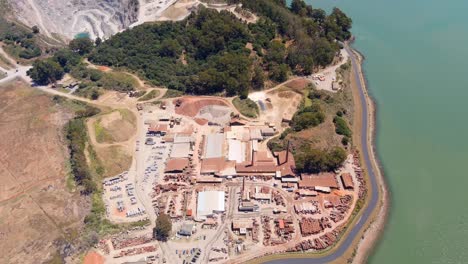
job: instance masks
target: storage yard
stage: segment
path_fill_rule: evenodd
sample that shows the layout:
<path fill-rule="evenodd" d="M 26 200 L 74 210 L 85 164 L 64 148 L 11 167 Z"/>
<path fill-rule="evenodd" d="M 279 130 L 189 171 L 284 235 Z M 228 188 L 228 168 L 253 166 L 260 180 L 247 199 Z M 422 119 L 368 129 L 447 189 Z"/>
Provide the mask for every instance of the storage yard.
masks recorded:
<path fill-rule="evenodd" d="M 222 263 L 234 258 L 250 258 L 276 252 L 322 250 L 333 245 L 351 215 L 358 200 L 364 196 L 366 191 L 357 153 L 350 154 L 342 167 L 334 172 L 318 174 L 297 174 L 294 157 L 288 145 L 285 151 L 273 152 L 269 150 L 266 143 L 285 129 L 283 117 L 269 117 L 269 123 L 262 119 L 262 113 L 258 120 L 248 120 L 241 118 L 228 100 L 211 97 L 183 97 L 174 99 L 166 99 L 163 103 L 139 105 L 138 130 L 134 160 L 130 170 L 103 182 L 108 218 L 115 222 L 132 222 L 149 219 L 149 224 L 129 232 L 131 239 L 114 237 L 101 241 L 99 251 L 109 263 L 143 260 L 150 263 Z M 160 212 L 171 217 L 172 231 L 167 243 L 159 243 L 153 239 L 152 225 Z M 275 108 L 275 104 L 270 103 L 268 107 Z M 278 92 L 269 92 L 270 97 Z"/>

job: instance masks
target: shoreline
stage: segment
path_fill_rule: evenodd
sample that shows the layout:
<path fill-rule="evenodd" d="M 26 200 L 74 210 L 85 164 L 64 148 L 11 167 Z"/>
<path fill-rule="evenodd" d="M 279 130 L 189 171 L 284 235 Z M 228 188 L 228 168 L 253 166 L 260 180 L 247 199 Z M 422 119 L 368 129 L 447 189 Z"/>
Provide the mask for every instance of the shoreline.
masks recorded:
<path fill-rule="evenodd" d="M 365 59 L 364 55 L 349 45 L 348 46 L 356 57 L 358 62 L 358 70 L 361 80 L 366 101 L 369 108 L 369 121 L 368 128 L 370 131 L 368 140 L 369 148 L 372 164 L 376 173 L 376 179 L 378 183 L 379 200 L 379 204 L 370 219 L 358 243 L 357 247 L 354 248 L 356 253 L 352 263 L 366 263 L 379 244 L 384 233 L 386 224 L 388 220 L 390 208 L 390 194 L 386 180 L 384 176 L 384 169 L 377 153 L 376 147 L 377 125 L 376 120 L 377 114 L 376 101 L 369 93 L 367 80 L 362 66 Z"/>
<path fill-rule="evenodd" d="M 384 176 L 384 170 L 378 157 L 375 143 L 377 130 L 376 121 L 376 103 L 368 91 L 367 83 L 362 65 L 365 58 L 362 54 L 347 43 L 345 45 L 356 59 L 357 70 L 360 80 L 365 102 L 361 102 L 355 106 L 355 111 L 362 113 L 363 103 L 367 104 L 367 136 L 366 140 L 371 168 L 370 169 L 365 166 L 366 162 L 362 162 L 367 171 L 373 170 L 377 187 L 375 190 L 371 187 L 370 178 L 371 176 L 367 173 L 368 186 L 369 190 L 365 205 L 370 207 L 371 195 L 374 192 L 378 192 L 377 203 L 365 223 L 352 239 L 352 243 L 341 255 L 323 262 L 341 263 L 340 260 L 352 259 L 352 263 L 366 263 L 381 240 L 387 221 L 390 207 L 389 192 Z M 277 261 L 282 260 L 286 263 L 306 263 L 317 258 L 325 258 L 333 254 L 333 252 L 339 249 L 340 245 L 350 234 L 348 233 L 361 219 L 366 207 L 363 207 L 351 222 L 341 239 L 331 248 L 322 252 L 284 252 L 276 254 L 269 254 L 249 260 L 248 263 L 277 263 Z M 351 87 L 353 95 L 359 97 L 360 89 L 358 85 L 358 80 L 351 80 Z M 362 139 L 357 149 L 364 149 Z M 304 260 L 305 262 L 297 262 L 294 260 Z M 363 122 L 362 114 L 359 119 Z M 360 156 L 362 161 L 364 156 Z M 362 128 L 360 135 L 363 134 Z"/>

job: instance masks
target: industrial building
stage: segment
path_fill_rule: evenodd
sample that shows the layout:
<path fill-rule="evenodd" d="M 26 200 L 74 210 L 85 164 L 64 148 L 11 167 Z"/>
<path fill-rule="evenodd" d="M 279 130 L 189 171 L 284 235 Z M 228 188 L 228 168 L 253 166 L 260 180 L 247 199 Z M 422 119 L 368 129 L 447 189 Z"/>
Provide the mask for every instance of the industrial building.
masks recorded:
<path fill-rule="evenodd" d="M 333 173 L 323 173 L 319 174 L 314 174 L 316 175 L 308 174 L 302 174 L 301 176 L 301 180 L 298 182 L 299 188 L 312 190 L 329 193 L 332 189 L 337 189 L 339 188 L 338 183 L 336 179 L 336 175 Z"/>
<path fill-rule="evenodd" d="M 206 219 L 206 217 L 215 213 L 223 213 L 225 210 L 225 191 L 203 191 L 198 193 L 197 208 L 197 218 L 202 219 Z"/>
<path fill-rule="evenodd" d="M 224 134 L 222 133 L 217 133 L 215 134 L 209 134 L 205 136 L 204 153 L 203 157 L 204 159 L 213 158 L 219 158 L 224 156 Z"/>

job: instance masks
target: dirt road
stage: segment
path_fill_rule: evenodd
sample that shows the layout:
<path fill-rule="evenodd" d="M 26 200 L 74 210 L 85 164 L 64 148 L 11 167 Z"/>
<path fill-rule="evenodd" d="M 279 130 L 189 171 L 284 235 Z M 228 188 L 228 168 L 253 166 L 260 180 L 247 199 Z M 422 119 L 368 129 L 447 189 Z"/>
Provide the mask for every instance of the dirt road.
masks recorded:
<path fill-rule="evenodd" d="M 20 65 L 4 51 L 2 46 L 0 44 L 0 54 L 12 63 L 12 65 L 16 66 L 12 69 L 8 70 L 0 67 L 0 70 L 6 73 L 8 75 L 4 78 L 0 80 L 0 85 L 3 84 L 7 83 L 17 78 L 21 78 L 27 81 L 27 82 L 31 82 L 31 79 L 27 75 L 27 71 L 31 68 L 33 67 L 29 66 L 22 66 Z"/>

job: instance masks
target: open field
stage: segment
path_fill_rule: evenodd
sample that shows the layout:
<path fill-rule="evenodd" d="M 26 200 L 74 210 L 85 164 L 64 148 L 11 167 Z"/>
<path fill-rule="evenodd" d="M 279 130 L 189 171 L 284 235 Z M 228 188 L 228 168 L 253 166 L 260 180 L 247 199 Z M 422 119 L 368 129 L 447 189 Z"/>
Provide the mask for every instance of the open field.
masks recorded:
<path fill-rule="evenodd" d="M 120 109 L 111 112 L 111 113 L 99 116 L 94 121 L 94 127 L 96 139 L 97 143 L 109 143 L 122 142 L 126 141 L 130 139 L 134 133 L 136 123 L 136 119 L 133 113 L 128 110 L 124 109 Z"/>
<path fill-rule="evenodd" d="M 104 169 L 104 177 L 108 177 L 113 176 L 122 172 L 126 170 L 130 167 L 132 159 L 131 155 L 127 152 L 125 148 L 120 146 L 108 146 L 106 147 L 99 147 L 95 149 L 98 157 L 101 162 Z"/>
<path fill-rule="evenodd" d="M 0 194 L 0 232 L 1 236 L 0 245 L 0 263 L 41 263 L 55 256 L 62 246 L 74 241 L 82 227 L 83 219 L 89 209 L 89 202 L 77 192 L 71 192 L 67 189 L 66 180 L 69 170 L 67 164 L 68 153 L 63 135 L 63 126 L 72 116 L 72 112 L 55 105 L 50 97 L 40 92 L 32 90 L 24 83 L 17 81 L 0 88 L 0 134 L 2 138 L 0 142 L 0 178 L 2 182 Z"/>

